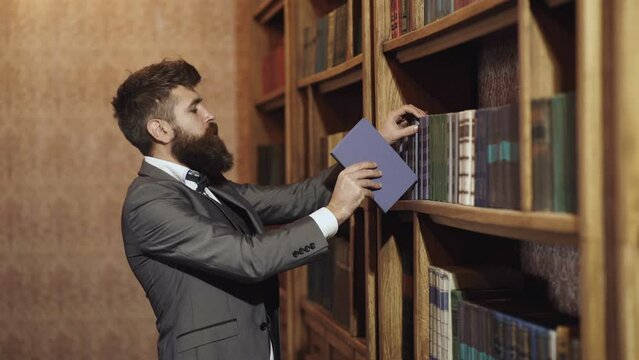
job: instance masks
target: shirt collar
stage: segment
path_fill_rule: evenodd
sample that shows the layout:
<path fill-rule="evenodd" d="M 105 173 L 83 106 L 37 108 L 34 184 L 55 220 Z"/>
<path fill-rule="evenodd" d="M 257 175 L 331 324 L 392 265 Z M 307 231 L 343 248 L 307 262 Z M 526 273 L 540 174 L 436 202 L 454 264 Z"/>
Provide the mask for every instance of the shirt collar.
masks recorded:
<path fill-rule="evenodd" d="M 144 156 L 144 160 L 151 165 L 154 166 L 163 171 L 182 183 L 186 183 L 186 175 L 191 169 L 185 166 L 169 161 L 149 156 Z"/>

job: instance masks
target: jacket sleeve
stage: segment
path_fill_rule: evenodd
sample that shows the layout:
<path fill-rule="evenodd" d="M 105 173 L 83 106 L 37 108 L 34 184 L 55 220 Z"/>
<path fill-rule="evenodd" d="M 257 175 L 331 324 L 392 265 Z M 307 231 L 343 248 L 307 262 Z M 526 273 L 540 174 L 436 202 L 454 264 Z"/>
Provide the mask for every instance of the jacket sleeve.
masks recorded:
<path fill-rule="evenodd" d="M 338 175 L 344 168 L 338 164 L 324 170 L 317 176 L 309 178 L 300 183 L 278 186 L 261 186 L 249 184 L 234 184 L 236 191 L 241 195 L 253 206 L 261 220 L 266 225 L 289 223 L 303 217 L 328 204 Z"/>
<path fill-rule="evenodd" d="M 189 268 L 206 272 L 244 282 L 256 282 L 264 280 L 280 272 L 306 263 L 317 255 L 327 251 L 327 243 L 320 229 L 310 217 L 306 217 L 275 230 L 256 235 L 245 235 L 223 222 L 215 220 L 197 213 L 187 199 L 177 190 L 169 186 L 156 183 L 148 183 L 139 187 L 129 194 L 123 210 L 122 218 L 125 242 L 134 243 L 140 251 L 148 256 Z"/>

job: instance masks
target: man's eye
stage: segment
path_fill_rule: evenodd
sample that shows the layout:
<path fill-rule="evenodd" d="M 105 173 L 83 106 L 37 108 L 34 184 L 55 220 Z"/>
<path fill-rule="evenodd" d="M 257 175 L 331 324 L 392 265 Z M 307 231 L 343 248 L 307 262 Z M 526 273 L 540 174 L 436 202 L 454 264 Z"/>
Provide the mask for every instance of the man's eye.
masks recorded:
<path fill-rule="evenodd" d="M 197 108 L 192 108 L 190 111 L 190 112 L 195 113 L 197 113 Z"/>

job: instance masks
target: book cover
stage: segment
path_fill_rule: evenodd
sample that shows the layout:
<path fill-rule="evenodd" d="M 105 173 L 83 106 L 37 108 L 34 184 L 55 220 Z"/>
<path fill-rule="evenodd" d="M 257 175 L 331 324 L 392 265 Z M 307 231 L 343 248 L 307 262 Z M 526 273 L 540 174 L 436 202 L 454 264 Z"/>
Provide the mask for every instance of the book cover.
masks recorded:
<path fill-rule="evenodd" d="M 384 175 L 374 181 L 382 183 L 382 188 L 373 192 L 373 200 L 385 213 L 389 210 L 408 188 L 416 182 L 417 176 L 382 137 L 367 119 L 362 119 L 355 126 L 333 150 L 332 155 L 345 167 L 364 161 L 375 161 Z"/>

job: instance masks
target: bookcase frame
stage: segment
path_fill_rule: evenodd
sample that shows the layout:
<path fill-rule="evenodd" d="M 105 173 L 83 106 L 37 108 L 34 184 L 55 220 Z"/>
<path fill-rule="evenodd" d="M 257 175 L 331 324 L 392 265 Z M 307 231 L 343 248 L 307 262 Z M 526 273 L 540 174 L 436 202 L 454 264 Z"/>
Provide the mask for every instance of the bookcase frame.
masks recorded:
<path fill-rule="evenodd" d="M 394 39 L 390 39 L 390 0 L 362 0 L 362 54 L 321 73 L 302 77 L 299 70 L 303 63 L 301 44 L 303 28 L 340 0 L 264 0 L 256 11 L 256 19 L 260 19 L 279 6 L 284 13 L 286 85 L 283 91 L 256 100 L 256 106 L 266 109 L 283 105 L 285 110 L 286 178 L 288 182 L 298 181 L 318 172 L 318 136 L 326 136 L 325 120 L 334 125 L 336 120 L 325 117 L 351 111 L 343 104 L 329 112 L 318 111 L 318 104 L 325 94 L 361 85 L 361 114 L 377 125 L 391 109 L 423 96 L 423 90 L 403 78 L 402 68 L 412 61 L 431 56 L 505 28 L 516 28 L 519 60 L 520 177 L 521 209 L 517 210 L 478 208 L 428 201 L 400 201 L 385 215 L 368 199 L 361 206 L 365 247 L 366 338 L 354 338 L 332 320 L 329 313 L 307 300 L 307 269 L 302 267 L 286 273 L 287 290 L 281 292 L 283 303 L 282 315 L 288 325 L 283 333 L 289 359 L 329 359 L 334 348 L 338 358 L 373 359 L 397 359 L 406 340 L 396 317 L 401 314 L 401 262 L 397 247 L 411 241 L 413 252 L 413 359 L 428 359 L 428 306 L 418 306 L 428 301 L 428 265 L 450 261 L 438 246 L 442 235 L 432 233 L 435 227 L 464 230 L 519 240 L 578 246 L 580 256 L 580 333 L 582 359 L 632 359 L 636 353 L 639 296 L 626 296 L 638 293 L 639 244 L 639 190 L 635 185 L 639 179 L 639 135 L 627 129 L 639 129 L 636 98 L 639 94 L 639 79 L 636 75 L 639 52 L 632 39 L 639 29 L 637 4 L 631 0 L 480 0 L 445 17 Z M 532 211 L 531 99 L 570 89 L 576 93 L 578 205 L 576 214 L 541 213 Z M 551 47 L 556 34 L 546 27 L 545 14 L 560 6 L 574 7 L 575 34 L 573 54 L 567 57 Z M 383 227 L 389 217 L 397 217 L 412 229 L 410 237 L 385 236 Z M 573 71 L 574 79 L 564 79 L 566 73 Z M 322 350 L 316 354 L 307 352 L 312 347 Z"/>

